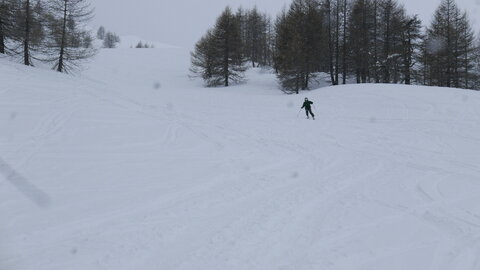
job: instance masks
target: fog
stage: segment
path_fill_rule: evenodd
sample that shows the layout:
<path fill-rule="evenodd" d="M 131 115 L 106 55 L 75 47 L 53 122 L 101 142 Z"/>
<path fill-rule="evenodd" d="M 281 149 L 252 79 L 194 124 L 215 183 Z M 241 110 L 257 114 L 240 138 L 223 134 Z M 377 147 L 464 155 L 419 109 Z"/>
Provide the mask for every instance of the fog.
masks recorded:
<path fill-rule="evenodd" d="M 159 0 L 91 0 L 96 9 L 96 17 L 94 21 L 95 26 L 102 25 L 122 35 L 132 35 L 139 36 L 148 40 L 161 42 L 183 47 L 191 47 L 204 33 L 208 28 L 212 26 L 216 18 L 227 5 L 235 9 L 240 6 L 249 7 L 257 6 L 259 10 L 267 12 L 273 15 L 278 13 L 282 8 L 290 3 L 290 0 L 264 0 L 260 1 L 248 0 L 210 0 L 206 1 L 192 0 L 177 0 L 173 1 Z"/>
<path fill-rule="evenodd" d="M 161 0 L 91 0 L 96 10 L 96 16 L 93 23 L 95 27 L 101 25 L 122 35 L 135 35 L 153 41 L 161 42 L 183 47 L 192 47 L 195 42 L 214 22 L 219 13 L 228 5 L 235 9 L 240 6 L 249 7 L 257 6 L 259 10 L 264 11 L 274 16 L 292 1 L 288 0 L 210 0 L 206 1 L 192 0 L 177 0 L 173 1 Z M 405 6 L 410 14 L 418 14 L 425 24 L 429 23 L 434 12 L 441 0 L 400 0 Z M 462 10 L 468 10 L 471 19 L 476 29 L 480 30 L 477 17 L 480 11 L 480 0 L 456 0 Z"/>

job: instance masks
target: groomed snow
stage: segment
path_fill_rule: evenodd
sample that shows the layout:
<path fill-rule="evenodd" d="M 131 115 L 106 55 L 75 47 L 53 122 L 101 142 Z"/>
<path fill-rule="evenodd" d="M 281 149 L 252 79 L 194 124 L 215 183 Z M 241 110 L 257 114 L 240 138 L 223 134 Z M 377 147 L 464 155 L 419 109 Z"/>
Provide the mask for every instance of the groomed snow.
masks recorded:
<path fill-rule="evenodd" d="M 189 56 L 187 50 L 170 48 L 149 50 L 103 50 L 80 77 L 23 67 L 0 59 L 0 157 L 2 172 L 0 179 L 0 270 L 116 270 L 129 269 L 236 270 L 304 269 L 361 270 L 480 270 L 480 96 L 478 92 L 450 89 L 385 85 L 353 85 L 324 88 L 296 95 L 285 95 L 276 89 L 275 75 L 257 69 L 248 72 L 249 83 L 229 88 L 203 89 L 200 81 L 187 78 Z M 297 114 L 305 95 L 314 101 L 317 121 L 306 120 L 303 113 Z"/>

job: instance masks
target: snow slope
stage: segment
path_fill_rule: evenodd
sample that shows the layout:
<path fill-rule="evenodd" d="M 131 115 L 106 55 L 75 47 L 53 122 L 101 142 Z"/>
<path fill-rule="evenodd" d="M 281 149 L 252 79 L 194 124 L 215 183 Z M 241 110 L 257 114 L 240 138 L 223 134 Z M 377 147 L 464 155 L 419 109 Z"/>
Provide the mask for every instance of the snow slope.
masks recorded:
<path fill-rule="evenodd" d="M 136 36 L 127 35 L 125 36 L 121 36 L 120 39 L 120 43 L 118 47 L 123 49 L 128 48 L 135 48 L 140 41 L 143 45 L 148 44 L 149 46 L 153 46 L 152 45 L 156 48 L 161 49 L 169 49 L 176 48 L 176 46 L 171 45 L 163 43 L 152 41 L 147 40 Z"/>
<path fill-rule="evenodd" d="M 382 85 L 353 85 L 319 89 L 296 96 L 283 95 L 276 87 L 274 76 L 259 70 L 249 71 L 249 83 L 230 88 L 202 89 L 200 81 L 187 79 L 188 52 L 174 48 L 149 50 L 103 50 L 82 76 L 70 76 L 28 68 L 0 60 L 0 217 L 0 269 L 14 270 L 157 269 L 243 269 L 426 270 L 479 270 L 480 265 L 480 93 L 451 89 Z M 297 113 L 306 94 L 315 102 L 316 121 L 307 120 Z"/>

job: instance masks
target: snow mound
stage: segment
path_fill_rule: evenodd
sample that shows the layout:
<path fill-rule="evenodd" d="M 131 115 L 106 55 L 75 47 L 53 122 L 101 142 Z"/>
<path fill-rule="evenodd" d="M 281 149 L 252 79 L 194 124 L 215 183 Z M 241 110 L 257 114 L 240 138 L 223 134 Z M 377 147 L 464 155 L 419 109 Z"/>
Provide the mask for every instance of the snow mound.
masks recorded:
<path fill-rule="evenodd" d="M 480 238 L 480 96 L 478 92 L 439 88 L 391 85 L 352 85 L 324 88 L 295 95 L 283 95 L 276 87 L 275 75 L 260 69 L 249 70 L 247 83 L 229 88 L 204 89 L 201 81 L 188 79 L 189 52 L 181 49 L 170 48 L 153 50 L 102 50 L 82 76 L 69 76 L 26 67 L 0 60 L 0 216 L 0 269 L 64 270 L 107 269 L 250 269 L 421 270 L 426 269 L 479 270 Z M 308 120 L 299 110 L 305 95 L 314 101 L 316 121 Z M 48 204 L 37 204 L 40 195 L 48 198 Z"/>

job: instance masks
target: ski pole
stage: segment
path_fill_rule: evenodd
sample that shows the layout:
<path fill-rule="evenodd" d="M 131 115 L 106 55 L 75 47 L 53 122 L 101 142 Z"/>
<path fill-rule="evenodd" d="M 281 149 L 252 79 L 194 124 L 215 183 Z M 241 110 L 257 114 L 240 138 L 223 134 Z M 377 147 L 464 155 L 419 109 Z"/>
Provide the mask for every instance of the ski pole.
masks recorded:
<path fill-rule="evenodd" d="M 300 113 L 302 109 L 301 108 L 297 114 L 297 118 L 298 118 Z"/>

